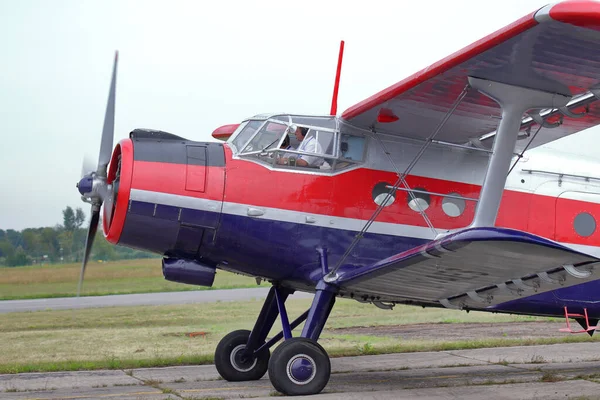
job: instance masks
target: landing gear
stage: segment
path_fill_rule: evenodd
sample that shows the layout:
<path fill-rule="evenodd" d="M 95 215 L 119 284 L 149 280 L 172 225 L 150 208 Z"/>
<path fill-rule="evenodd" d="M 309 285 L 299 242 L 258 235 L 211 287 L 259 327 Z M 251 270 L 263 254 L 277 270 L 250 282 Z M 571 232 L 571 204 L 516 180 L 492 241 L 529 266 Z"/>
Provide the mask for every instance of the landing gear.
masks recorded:
<path fill-rule="evenodd" d="M 250 336 L 250 331 L 246 330 L 238 330 L 230 333 L 223 338 L 219 343 L 215 352 L 215 365 L 219 373 L 225 380 L 232 381 L 244 381 L 257 380 L 264 376 L 268 368 L 270 356 L 270 351 L 266 349 L 256 355 L 247 355 L 245 351 L 248 340 Z"/>
<path fill-rule="evenodd" d="M 317 341 L 335 302 L 337 288 L 322 281 L 317 285 L 315 295 L 311 307 L 293 322 L 289 322 L 284 300 L 294 291 L 284 288 L 273 286 L 269 292 L 252 332 L 244 330 L 232 332 L 223 338 L 217 347 L 215 354 L 215 364 L 220 375 L 228 381 L 243 381 L 260 379 L 268 369 L 271 382 L 275 389 L 286 395 L 308 395 L 320 393 L 329 381 L 331 370 L 329 357 L 323 348 Z M 282 331 L 266 342 L 266 338 L 278 316 L 282 323 Z M 292 330 L 306 320 L 300 337 L 292 338 Z M 270 355 L 269 349 L 283 337 L 284 341 Z"/>
<path fill-rule="evenodd" d="M 315 340 L 299 337 L 286 340 L 275 349 L 269 363 L 269 377 L 274 388 L 278 391 L 287 395 L 309 395 L 321 392 L 328 382 L 330 375 L 330 361 L 326 352 Z"/>

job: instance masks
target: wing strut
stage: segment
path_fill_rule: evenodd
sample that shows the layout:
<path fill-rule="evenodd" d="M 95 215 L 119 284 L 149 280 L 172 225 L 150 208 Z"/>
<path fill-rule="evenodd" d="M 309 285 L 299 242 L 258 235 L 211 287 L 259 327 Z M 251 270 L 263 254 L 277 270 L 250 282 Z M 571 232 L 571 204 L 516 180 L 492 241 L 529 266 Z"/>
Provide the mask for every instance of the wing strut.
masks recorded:
<path fill-rule="evenodd" d="M 372 127 L 372 133 L 378 140 L 398 176 L 397 180 L 384 199 L 378 206 L 374 213 L 354 239 L 333 270 L 323 278 L 325 282 L 332 282 L 338 278 L 336 272 L 341 266 L 347 257 L 357 244 L 390 200 L 390 199 L 399 188 L 402 183 L 417 206 L 420 213 L 436 236 L 437 232 L 408 184 L 405 178 L 415 166 L 426 150 L 468 93 L 471 85 L 467 84 L 457 98 L 452 106 L 440 122 L 436 128 L 423 144 L 421 148 L 402 174 L 393 161 L 388 152 Z"/>
<path fill-rule="evenodd" d="M 533 141 L 544 125 L 540 124 L 535 132 L 531 137 L 531 138 L 527 144 L 524 148 L 520 153 L 516 154 L 516 159 L 512 166 L 509 170 L 506 176 L 510 175 L 510 174 L 529 147 L 533 142 Z M 527 133 L 530 133 L 531 127 L 529 127 Z"/>
<path fill-rule="evenodd" d="M 530 109 L 558 108 L 566 106 L 571 99 L 571 97 L 556 93 L 547 92 L 473 77 L 469 77 L 469 84 L 498 103 L 502 109 L 502 118 L 496 132 L 492 152 L 476 209 L 474 219 L 470 227 L 493 227 L 495 223 L 515 146 L 521 126 L 523 115 Z"/>

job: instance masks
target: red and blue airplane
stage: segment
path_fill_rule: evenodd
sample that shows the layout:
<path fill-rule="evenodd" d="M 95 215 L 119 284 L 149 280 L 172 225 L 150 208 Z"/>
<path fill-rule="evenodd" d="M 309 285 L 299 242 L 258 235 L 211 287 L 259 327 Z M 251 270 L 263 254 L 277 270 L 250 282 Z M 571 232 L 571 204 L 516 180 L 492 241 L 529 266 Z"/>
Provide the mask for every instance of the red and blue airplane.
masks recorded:
<path fill-rule="evenodd" d="M 195 285 L 211 286 L 218 268 L 249 275 L 273 284 L 253 328 L 226 334 L 215 350 L 215 364 L 222 377 L 229 381 L 259 380 L 267 371 L 274 388 L 287 395 L 319 394 L 330 378 L 330 359 L 318 340 L 338 296 L 388 309 L 398 304 L 544 316 L 567 316 L 567 331 L 593 333 L 600 318 L 600 171 L 597 160 L 550 150 L 529 150 L 600 124 L 600 2 L 568 1 L 544 7 L 336 115 L 335 94 L 331 115 L 317 116 L 286 114 L 259 115 L 215 130 L 214 135 L 227 141 L 197 142 L 162 131 L 136 129 L 113 148 L 116 58 L 97 167 L 82 178 L 77 187 L 83 199 L 91 204 L 92 213 L 80 281 L 80 286 L 102 211 L 103 232 L 109 242 L 162 254 L 165 279 Z M 286 298 L 295 291 L 313 292 L 315 298 L 307 311 L 290 323 L 285 306 Z M 267 337 L 278 315 L 283 325 L 280 334 Z M 570 329 L 569 317 L 581 323 L 582 330 Z M 292 330 L 303 323 L 301 335 L 292 337 Z"/>

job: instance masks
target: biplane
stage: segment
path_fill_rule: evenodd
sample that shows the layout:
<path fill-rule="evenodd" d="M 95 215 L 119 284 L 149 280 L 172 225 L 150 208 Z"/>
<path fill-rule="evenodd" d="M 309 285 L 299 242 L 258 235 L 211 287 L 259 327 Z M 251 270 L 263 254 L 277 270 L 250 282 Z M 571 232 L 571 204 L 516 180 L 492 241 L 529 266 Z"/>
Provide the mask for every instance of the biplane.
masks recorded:
<path fill-rule="evenodd" d="M 349 298 L 389 310 L 397 304 L 567 318 L 567 331 L 593 333 L 600 318 L 600 226 L 600 176 L 597 160 L 568 156 L 554 150 L 527 151 L 600 124 L 600 2 L 571 1 L 545 6 L 336 115 L 335 106 L 329 115 L 262 114 L 217 129 L 213 135 L 226 141 L 198 142 L 158 130 L 136 129 L 113 147 L 116 64 L 115 60 L 97 167 L 82 178 L 77 188 L 92 210 L 80 286 L 102 211 L 102 231 L 109 242 L 162 254 L 162 268 L 165 279 L 188 284 L 211 286 L 218 269 L 249 275 L 272 285 L 252 330 L 232 331 L 221 340 L 215 351 L 216 370 L 228 381 L 258 380 L 267 372 L 276 390 L 288 395 L 317 394 L 330 379 L 330 360 L 318 340 L 337 298 Z M 294 320 L 289 319 L 284 302 L 295 290 L 315 293 L 310 308 Z M 278 335 L 268 337 L 278 316 L 283 327 Z M 573 330 L 568 319 L 577 320 L 583 328 Z M 303 323 L 299 336 L 291 332 Z"/>

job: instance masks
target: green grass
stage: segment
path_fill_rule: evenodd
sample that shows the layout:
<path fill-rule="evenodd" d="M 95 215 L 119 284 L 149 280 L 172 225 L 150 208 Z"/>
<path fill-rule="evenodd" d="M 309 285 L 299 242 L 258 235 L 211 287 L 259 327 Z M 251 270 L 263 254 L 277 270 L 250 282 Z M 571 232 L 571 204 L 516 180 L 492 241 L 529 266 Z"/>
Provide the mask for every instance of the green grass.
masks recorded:
<path fill-rule="evenodd" d="M 114 294 L 146 293 L 159 292 L 255 287 L 256 283 L 252 278 L 218 270 L 213 287 L 209 288 L 166 281 L 162 274 L 161 259 L 141 259 L 109 262 L 90 262 L 87 267 L 81 296 L 90 296 Z M 81 266 L 80 264 L 64 264 L 6 268 L 0 268 L 0 300 L 64 297 L 75 297 Z"/>
<path fill-rule="evenodd" d="M 123 307 L 0 314 L 0 373 L 102 369 L 123 369 L 212 363 L 215 346 L 225 334 L 236 329 L 251 329 L 262 304 L 258 299 L 244 302 L 219 302 L 207 304 L 174 305 L 145 307 Z M 586 335 L 567 335 L 558 338 L 520 339 L 513 338 L 445 341 L 434 336 L 437 330 L 452 329 L 452 323 L 443 323 L 449 320 L 459 323 L 526 321 L 545 320 L 540 318 L 438 309 L 423 309 L 419 307 L 399 306 L 393 311 L 387 311 L 341 298 L 336 303 L 320 342 L 332 357 L 339 356 L 441 350 L 586 341 L 596 341 Z M 331 328 L 422 323 L 431 323 L 431 335 L 418 340 L 403 340 L 386 336 L 354 335 L 338 332 Z M 309 299 L 287 301 L 290 320 L 303 313 L 310 304 Z M 271 335 L 279 332 L 281 324 L 277 321 Z M 298 335 L 302 325 L 293 332 Z"/>

